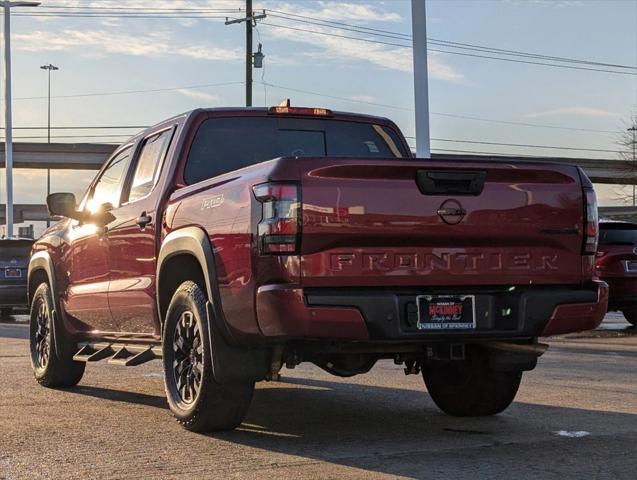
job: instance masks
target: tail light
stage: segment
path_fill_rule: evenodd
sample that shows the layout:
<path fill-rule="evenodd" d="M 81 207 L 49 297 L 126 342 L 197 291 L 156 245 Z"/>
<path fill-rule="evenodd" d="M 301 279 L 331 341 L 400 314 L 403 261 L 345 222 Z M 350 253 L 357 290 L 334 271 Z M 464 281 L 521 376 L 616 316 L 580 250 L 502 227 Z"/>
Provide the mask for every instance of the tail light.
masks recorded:
<path fill-rule="evenodd" d="M 252 187 L 256 200 L 262 205 L 262 217 L 257 227 L 257 240 L 259 252 L 263 254 L 291 254 L 298 253 L 300 246 L 300 207 L 298 185 L 293 183 L 266 183 Z"/>
<path fill-rule="evenodd" d="M 584 191 L 585 199 L 586 215 L 584 227 L 584 242 L 583 253 L 586 255 L 594 255 L 597 253 L 599 229 L 598 224 L 598 212 L 596 194 L 592 188 L 585 188 Z"/>

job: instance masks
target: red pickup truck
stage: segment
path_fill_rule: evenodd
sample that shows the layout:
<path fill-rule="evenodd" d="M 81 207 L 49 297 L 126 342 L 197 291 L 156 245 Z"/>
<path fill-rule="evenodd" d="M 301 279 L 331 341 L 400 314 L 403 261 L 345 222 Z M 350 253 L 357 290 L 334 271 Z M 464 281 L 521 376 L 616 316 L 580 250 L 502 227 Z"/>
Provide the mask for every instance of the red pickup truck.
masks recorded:
<path fill-rule="evenodd" d="M 199 109 L 170 119 L 139 134 L 113 152 L 77 206 L 73 194 L 52 194 L 47 200 L 51 214 L 69 217 L 49 229 L 35 244 L 29 267 L 29 299 L 31 307 L 31 357 L 37 381 L 48 387 L 72 386 L 81 379 L 86 362 L 104 360 L 127 367 L 162 358 L 168 404 L 181 425 L 195 431 L 232 429 L 241 423 L 248 409 L 256 380 L 276 379 L 282 367 L 310 361 L 334 375 L 347 376 L 368 372 L 378 359 L 392 359 L 412 374 L 421 374 L 433 401 L 449 415 L 495 415 L 513 402 L 523 372 L 534 368 L 546 345 L 537 342 L 539 336 L 596 328 L 606 311 L 608 288 L 594 276 L 598 229 L 595 194 L 587 177 L 577 166 L 497 160 L 414 159 L 398 127 L 388 119 L 310 108 Z"/>
<path fill-rule="evenodd" d="M 609 285 L 608 311 L 621 310 L 626 320 L 633 325 L 637 327 L 637 224 L 627 222 L 613 221 L 606 220 L 599 223 L 600 235 L 596 262 L 598 276 Z"/>

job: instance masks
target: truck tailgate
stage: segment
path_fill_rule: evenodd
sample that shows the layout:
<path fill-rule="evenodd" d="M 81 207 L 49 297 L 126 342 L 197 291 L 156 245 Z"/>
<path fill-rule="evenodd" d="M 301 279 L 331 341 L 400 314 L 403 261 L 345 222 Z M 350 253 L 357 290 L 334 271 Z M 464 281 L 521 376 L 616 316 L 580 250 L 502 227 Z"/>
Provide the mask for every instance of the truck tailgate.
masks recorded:
<path fill-rule="evenodd" d="M 419 160 L 365 160 L 317 158 L 298 160 L 301 182 L 303 218 L 300 267 L 302 284 L 309 287 L 330 286 L 401 286 L 579 284 L 582 278 L 582 253 L 584 201 L 580 177 L 577 167 L 553 164 L 482 162 L 458 162 Z"/>

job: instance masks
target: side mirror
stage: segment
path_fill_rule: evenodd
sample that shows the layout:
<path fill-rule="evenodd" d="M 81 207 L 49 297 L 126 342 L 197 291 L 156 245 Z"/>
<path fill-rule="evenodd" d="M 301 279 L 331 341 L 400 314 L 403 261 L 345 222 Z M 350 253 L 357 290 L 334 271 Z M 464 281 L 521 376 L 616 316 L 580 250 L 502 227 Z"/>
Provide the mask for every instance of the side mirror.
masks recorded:
<path fill-rule="evenodd" d="M 49 213 L 52 216 L 61 216 L 76 219 L 80 219 L 81 213 L 77 211 L 77 203 L 74 194 L 70 193 L 54 193 L 49 195 L 48 194 L 46 201 Z"/>

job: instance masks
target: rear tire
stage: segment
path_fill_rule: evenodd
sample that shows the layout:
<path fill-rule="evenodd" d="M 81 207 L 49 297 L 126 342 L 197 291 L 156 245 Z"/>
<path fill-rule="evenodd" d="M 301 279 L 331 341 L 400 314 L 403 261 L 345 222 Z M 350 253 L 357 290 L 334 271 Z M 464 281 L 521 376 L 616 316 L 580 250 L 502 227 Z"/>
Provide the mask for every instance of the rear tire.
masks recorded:
<path fill-rule="evenodd" d="M 202 432 L 232 430 L 242 423 L 248 410 L 254 390 L 254 382 L 232 383 L 219 383 L 213 378 L 211 355 L 206 314 L 206 297 L 198 285 L 190 280 L 180 285 L 174 294 L 167 311 L 162 344 L 165 386 L 169 406 L 177 421 L 189 431 Z"/>
<path fill-rule="evenodd" d="M 50 388 L 75 386 L 81 379 L 85 369 L 85 363 L 73 361 L 75 350 L 73 342 L 69 340 L 62 328 L 54 328 L 53 318 L 54 304 L 50 288 L 47 283 L 41 283 L 36 290 L 32 302 L 30 312 L 30 351 L 31 362 L 36 380 L 42 385 Z M 58 351 L 56 344 L 59 345 L 62 351 Z"/>
<path fill-rule="evenodd" d="M 635 307 L 629 308 L 622 311 L 623 314 L 626 320 L 634 326 L 637 326 L 637 306 Z"/>
<path fill-rule="evenodd" d="M 488 355 L 480 350 L 468 351 L 468 358 L 463 361 L 455 361 L 446 363 L 438 362 L 431 363 L 425 366 L 422 372 L 425 383 L 432 399 L 439 408 L 448 415 L 465 417 L 472 416 L 489 416 L 502 412 L 513 402 L 520 384 L 522 372 L 499 372 L 490 368 Z"/>

